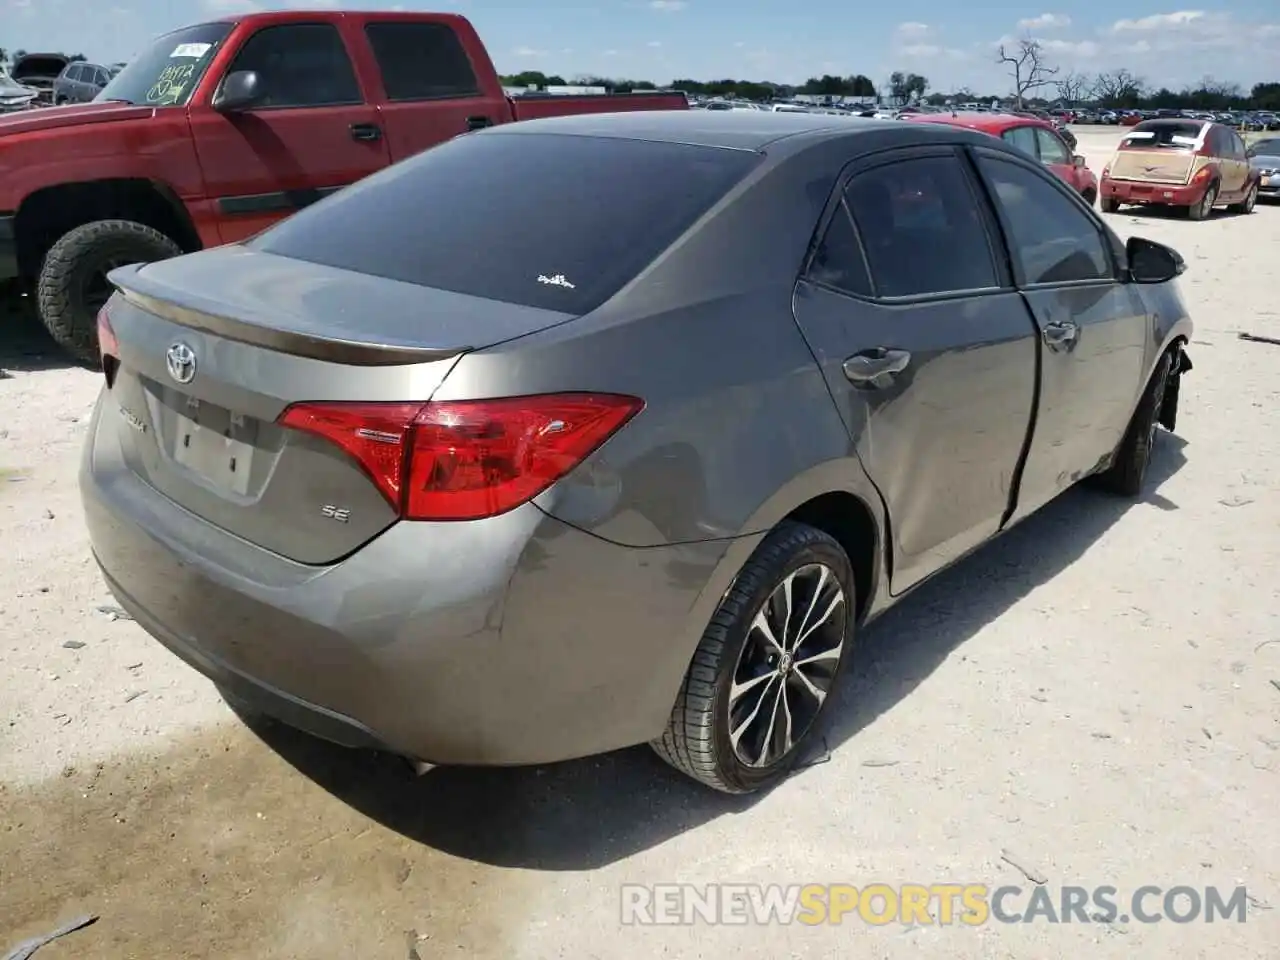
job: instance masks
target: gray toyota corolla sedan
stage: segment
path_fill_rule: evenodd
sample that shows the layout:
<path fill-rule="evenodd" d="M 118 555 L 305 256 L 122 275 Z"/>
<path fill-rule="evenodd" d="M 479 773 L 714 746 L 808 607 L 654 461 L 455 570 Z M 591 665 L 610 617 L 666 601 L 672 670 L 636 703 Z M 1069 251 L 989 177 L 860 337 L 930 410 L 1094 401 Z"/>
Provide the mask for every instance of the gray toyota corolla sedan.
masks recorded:
<path fill-rule="evenodd" d="M 341 744 L 381 748 L 426 764 L 530 764 L 577 757 L 649 741 L 669 763 L 714 789 L 742 793 L 770 785 L 790 767 L 830 698 L 862 625 L 928 578 L 1090 475 L 1127 496 L 1139 494 L 1159 422 L 1172 430 L 1191 325 L 1174 283 L 1184 264 L 1173 250 L 1138 238 L 1123 244 L 1077 194 L 1032 160 L 986 135 L 947 126 L 794 114 L 678 112 L 555 118 L 467 134 L 341 191 L 246 242 L 111 274 L 118 291 L 99 317 L 104 380 L 80 477 L 93 550 L 118 601 L 155 637 L 241 703 Z"/>

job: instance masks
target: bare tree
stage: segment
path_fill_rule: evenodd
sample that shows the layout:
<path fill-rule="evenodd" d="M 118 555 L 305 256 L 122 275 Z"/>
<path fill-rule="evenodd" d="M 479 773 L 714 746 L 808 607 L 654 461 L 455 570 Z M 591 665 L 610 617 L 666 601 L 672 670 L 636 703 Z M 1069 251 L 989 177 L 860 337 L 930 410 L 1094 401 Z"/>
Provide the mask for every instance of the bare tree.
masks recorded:
<path fill-rule="evenodd" d="M 1074 71 L 1054 82 L 1060 98 L 1068 106 L 1073 106 L 1083 100 L 1087 91 L 1092 87 L 1092 81 L 1086 76 Z"/>
<path fill-rule="evenodd" d="M 1045 53 L 1039 40 L 1028 37 L 1022 39 L 1011 49 L 1004 44 L 999 46 L 996 63 L 1007 65 L 1009 74 L 1014 82 L 1014 91 L 1018 107 L 1023 107 L 1026 94 L 1054 83 L 1060 68 L 1048 66 L 1045 60 Z"/>
<path fill-rule="evenodd" d="M 1143 95 L 1144 81 L 1126 69 L 1122 68 L 1114 71 L 1099 73 L 1095 79 L 1091 91 L 1094 97 L 1105 106 L 1118 107 L 1135 105 L 1137 100 Z"/>

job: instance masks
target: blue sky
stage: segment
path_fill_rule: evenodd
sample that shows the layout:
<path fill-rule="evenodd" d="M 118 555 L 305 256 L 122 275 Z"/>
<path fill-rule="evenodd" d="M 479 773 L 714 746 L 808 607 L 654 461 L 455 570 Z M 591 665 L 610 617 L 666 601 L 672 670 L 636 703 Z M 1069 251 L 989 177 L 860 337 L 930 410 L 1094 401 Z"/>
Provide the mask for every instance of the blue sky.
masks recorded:
<path fill-rule="evenodd" d="M 869 8 L 833 0 L 813 0 L 803 5 L 775 0 L 524 0 L 455 0 L 423 4 L 408 0 L 115 0 L 0 0 L 0 47 L 82 52 L 101 61 L 125 60 L 155 34 L 211 16 L 262 8 L 343 6 L 349 8 L 450 10 L 465 13 L 476 24 L 503 73 L 535 68 L 567 75 L 592 74 L 662 81 L 687 76 L 703 79 L 728 76 L 795 82 L 820 73 L 864 73 L 881 84 L 892 70 L 916 71 L 930 78 L 932 89 L 951 90 L 964 84 L 984 92 L 1004 91 L 1010 83 L 1002 68 L 991 62 L 999 40 L 1031 35 L 1040 39 L 1063 73 L 1073 70 L 1088 73 L 1125 67 L 1156 85 L 1180 86 L 1208 75 L 1244 84 L 1280 79 L 1280 3 L 1252 0 L 1218 8 L 1186 9 L 1087 0 L 1068 7 L 1030 7 L 1001 0 L 971 6 L 947 0 L 909 0 Z"/>

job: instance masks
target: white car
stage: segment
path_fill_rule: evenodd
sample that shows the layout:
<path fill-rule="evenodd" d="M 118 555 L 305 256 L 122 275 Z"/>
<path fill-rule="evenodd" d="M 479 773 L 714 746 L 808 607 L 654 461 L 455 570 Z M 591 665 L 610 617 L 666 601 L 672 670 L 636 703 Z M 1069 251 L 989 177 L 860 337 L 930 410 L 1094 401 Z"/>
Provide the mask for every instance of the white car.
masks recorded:
<path fill-rule="evenodd" d="M 0 67 L 0 114 L 29 109 L 39 94 L 36 90 L 21 84 L 11 78 L 4 70 Z"/>

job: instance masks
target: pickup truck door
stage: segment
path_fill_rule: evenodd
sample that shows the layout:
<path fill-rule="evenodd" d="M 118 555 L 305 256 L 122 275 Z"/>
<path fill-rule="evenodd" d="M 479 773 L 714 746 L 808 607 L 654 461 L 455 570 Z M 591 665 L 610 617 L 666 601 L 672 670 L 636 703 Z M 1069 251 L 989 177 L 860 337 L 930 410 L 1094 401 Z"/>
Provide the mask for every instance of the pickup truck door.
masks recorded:
<path fill-rule="evenodd" d="M 951 146 L 890 151 L 854 163 L 829 206 L 813 255 L 794 297 L 794 317 L 813 351 L 850 434 L 852 448 L 888 507 L 892 550 L 891 591 L 897 595 L 998 532 L 1010 507 L 1033 416 L 1038 346 L 1037 328 L 1000 257 L 996 224 L 967 159 Z"/>
<path fill-rule="evenodd" d="M 192 108 L 191 119 L 195 147 L 203 174 L 207 196 L 217 217 L 222 242 L 242 241 L 297 210 L 390 164 L 390 155 L 376 107 L 366 102 L 341 34 L 332 22 L 270 24 L 249 35 L 231 61 L 228 71 L 252 70 L 258 73 L 264 92 L 263 103 L 250 109 L 225 115 L 205 106 Z"/>
<path fill-rule="evenodd" d="M 1067 186 L 1043 169 L 1005 153 L 972 148 L 1000 218 L 1017 283 L 1034 317 L 1042 343 L 1040 397 L 1032 442 L 1023 468 L 1014 520 L 1027 515 L 1082 478 L 1118 447 L 1143 389 L 1151 322 L 1142 298 L 1123 278 L 1099 217 Z"/>
<path fill-rule="evenodd" d="M 384 121 L 391 160 L 397 162 L 466 132 L 511 121 L 511 109 L 488 59 L 476 63 L 449 18 L 439 22 L 400 19 L 391 13 L 348 18 L 349 41 L 364 57 L 366 48 L 372 63 L 365 72 L 374 79 L 373 99 Z M 473 34 L 473 46 L 482 49 Z"/>

